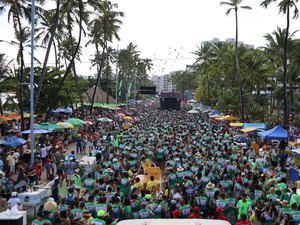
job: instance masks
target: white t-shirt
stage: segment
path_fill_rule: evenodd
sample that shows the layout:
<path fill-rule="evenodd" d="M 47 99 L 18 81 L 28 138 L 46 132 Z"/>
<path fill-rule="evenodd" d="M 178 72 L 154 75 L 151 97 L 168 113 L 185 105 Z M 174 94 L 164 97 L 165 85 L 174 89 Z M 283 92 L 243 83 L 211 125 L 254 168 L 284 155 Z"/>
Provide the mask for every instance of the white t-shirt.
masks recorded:
<path fill-rule="evenodd" d="M 41 157 L 42 158 L 46 158 L 47 154 L 47 149 L 48 148 L 44 147 L 43 148 L 42 147 L 40 151 Z"/>
<path fill-rule="evenodd" d="M 20 203 L 20 199 L 16 197 L 13 197 L 8 200 L 8 203 L 11 209 L 12 208 L 17 204 Z"/>

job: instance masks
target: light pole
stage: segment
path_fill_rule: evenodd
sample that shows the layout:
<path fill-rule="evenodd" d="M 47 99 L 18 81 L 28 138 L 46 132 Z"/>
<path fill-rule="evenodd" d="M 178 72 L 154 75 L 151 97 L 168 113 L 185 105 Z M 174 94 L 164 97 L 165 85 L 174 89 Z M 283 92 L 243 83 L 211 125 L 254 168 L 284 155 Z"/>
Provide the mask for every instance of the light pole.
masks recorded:
<path fill-rule="evenodd" d="M 34 33 L 35 13 L 35 0 L 31 0 L 32 5 L 31 10 L 31 58 L 30 77 L 30 139 L 31 161 L 32 166 L 34 163 L 34 144 L 35 146 L 34 139 Z"/>

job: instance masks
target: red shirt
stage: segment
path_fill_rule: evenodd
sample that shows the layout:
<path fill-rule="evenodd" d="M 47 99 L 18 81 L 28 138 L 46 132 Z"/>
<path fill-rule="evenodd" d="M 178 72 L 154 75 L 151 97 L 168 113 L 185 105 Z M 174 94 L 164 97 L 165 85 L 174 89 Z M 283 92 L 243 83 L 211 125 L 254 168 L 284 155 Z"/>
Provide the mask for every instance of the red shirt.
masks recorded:
<path fill-rule="evenodd" d="M 237 222 L 236 225 L 250 225 L 253 223 L 246 221 L 239 221 L 241 222 Z"/>
<path fill-rule="evenodd" d="M 226 217 L 222 215 L 218 215 L 216 219 L 214 215 L 213 217 L 212 215 L 211 219 L 215 219 L 223 220 L 227 220 L 227 218 Z"/>
<path fill-rule="evenodd" d="M 194 213 L 191 214 L 187 217 L 190 219 L 198 219 L 196 218 L 200 219 L 203 219 L 203 217 Z"/>

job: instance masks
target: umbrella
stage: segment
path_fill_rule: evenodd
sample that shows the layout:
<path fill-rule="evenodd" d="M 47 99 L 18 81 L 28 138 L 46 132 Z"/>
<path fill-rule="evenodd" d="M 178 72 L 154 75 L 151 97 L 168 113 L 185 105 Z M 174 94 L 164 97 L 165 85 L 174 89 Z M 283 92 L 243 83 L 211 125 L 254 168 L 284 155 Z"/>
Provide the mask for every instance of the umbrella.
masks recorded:
<path fill-rule="evenodd" d="M 34 134 L 42 134 L 51 132 L 52 131 L 42 129 L 34 128 L 33 131 Z M 25 130 L 20 133 L 24 134 L 30 134 L 31 132 L 31 130 L 29 129 L 27 130 Z"/>
<path fill-rule="evenodd" d="M 125 114 L 123 113 L 118 113 L 118 116 L 121 117 L 125 117 Z"/>
<path fill-rule="evenodd" d="M 243 126 L 243 123 L 229 123 L 230 126 L 235 127 L 239 127 Z"/>
<path fill-rule="evenodd" d="M 126 121 L 130 121 L 134 119 L 133 118 L 129 116 L 126 116 L 122 118 Z"/>
<path fill-rule="evenodd" d="M 252 132 L 257 132 L 260 131 L 258 132 L 263 131 L 257 128 L 252 127 L 248 127 L 240 130 L 245 133 Z"/>
<path fill-rule="evenodd" d="M 248 141 L 248 137 L 247 137 L 243 135 L 237 135 L 233 137 L 233 141 L 240 143 L 246 143 Z"/>
<path fill-rule="evenodd" d="M 220 118 L 222 116 L 219 114 L 214 114 L 209 116 L 211 118 Z"/>
<path fill-rule="evenodd" d="M 84 124 L 87 125 L 92 125 L 94 124 L 90 121 L 84 121 Z"/>
<path fill-rule="evenodd" d="M 66 122 L 70 123 L 74 126 L 78 126 L 83 124 L 85 122 L 83 120 L 75 118 L 71 118 L 65 121 Z"/>
<path fill-rule="evenodd" d="M 55 124 L 48 122 L 44 122 L 46 123 L 42 123 L 40 124 L 35 126 L 34 128 L 48 130 L 62 129 L 60 128 L 63 128 Z"/>
<path fill-rule="evenodd" d="M 67 122 L 59 122 L 55 125 L 57 125 L 63 128 L 69 128 L 73 129 L 74 127 L 71 123 Z"/>
<path fill-rule="evenodd" d="M 22 145 L 24 145 L 27 141 L 25 139 L 16 137 L 17 136 L 8 136 L 10 137 L 6 137 L 4 140 L 4 141 L 3 145 L 6 147 L 16 147 Z"/>
<path fill-rule="evenodd" d="M 101 122 L 112 122 L 113 120 L 106 117 L 103 117 L 96 119 Z"/>
<path fill-rule="evenodd" d="M 190 110 L 186 113 L 191 114 L 198 114 L 200 112 L 194 109 L 191 110 Z"/>
<path fill-rule="evenodd" d="M 227 115 L 228 116 L 224 116 L 217 119 L 221 120 L 225 120 L 230 121 L 239 120 L 239 118 L 233 116 Z"/>

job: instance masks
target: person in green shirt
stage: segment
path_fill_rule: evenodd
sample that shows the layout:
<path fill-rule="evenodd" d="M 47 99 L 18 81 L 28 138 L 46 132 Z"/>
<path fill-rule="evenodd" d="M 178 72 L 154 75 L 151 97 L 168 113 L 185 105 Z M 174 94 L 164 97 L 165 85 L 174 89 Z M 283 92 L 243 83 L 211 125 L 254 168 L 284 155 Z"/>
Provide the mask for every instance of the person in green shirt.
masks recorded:
<path fill-rule="evenodd" d="M 124 206 L 122 210 L 123 219 L 131 219 L 133 218 L 132 213 L 132 208 L 130 200 L 130 198 L 125 198 L 124 202 Z"/>
<path fill-rule="evenodd" d="M 90 223 L 90 225 L 106 225 L 106 221 L 104 219 L 105 214 L 104 210 L 99 210 L 97 213 L 97 218 L 93 218 Z"/>
<path fill-rule="evenodd" d="M 84 210 L 85 204 L 82 200 L 81 202 L 77 203 L 79 202 L 75 202 L 75 206 L 71 211 L 71 220 L 75 222 L 77 222 L 82 219 L 82 214 Z"/>
<path fill-rule="evenodd" d="M 99 198 L 97 203 L 95 205 L 95 213 L 97 216 L 98 211 L 102 210 L 106 213 L 107 213 L 107 209 L 106 198 L 102 196 L 99 197 L 101 198 Z"/>
<path fill-rule="evenodd" d="M 141 219 L 148 219 L 154 217 L 155 214 L 149 209 L 146 209 L 147 204 L 144 202 L 142 202 L 141 205 L 141 210 L 138 211 L 138 218 Z"/>
<path fill-rule="evenodd" d="M 92 195 L 91 194 L 88 198 L 88 202 L 85 203 L 85 209 L 87 209 L 92 215 L 93 217 L 95 210 L 94 196 Z"/>
<path fill-rule="evenodd" d="M 242 199 L 238 201 L 236 206 L 238 209 L 238 217 L 239 221 L 241 218 L 241 214 L 246 214 L 247 218 L 249 218 L 248 211 L 249 213 L 252 209 L 251 210 L 251 205 L 247 200 L 246 198 L 247 196 L 244 192 L 241 197 L 242 197 Z"/>
<path fill-rule="evenodd" d="M 75 169 L 74 172 L 74 187 L 78 193 L 80 193 L 81 185 L 81 178 L 79 174 L 79 169 Z"/>
<path fill-rule="evenodd" d="M 91 193 L 92 192 L 94 188 L 95 181 L 96 180 L 92 179 L 92 175 L 90 174 L 88 174 L 88 179 L 87 177 L 84 181 L 84 185 L 83 183 L 84 187 L 89 191 L 90 195 Z"/>
<path fill-rule="evenodd" d="M 151 210 L 154 214 L 154 217 L 152 218 L 162 218 L 162 208 L 157 199 L 156 201 L 152 199 L 151 200 L 150 204 L 148 204 L 147 208 Z"/>
<path fill-rule="evenodd" d="M 179 209 L 180 213 L 180 218 L 188 218 L 188 217 L 191 213 L 191 206 L 189 204 L 185 204 L 184 200 L 182 199 L 180 199 L 179 202 L 180 205 L 178 209 Z"/>
<path fill-rule="evenodd" d="M 128 196 L 130 191 L 131 186 L 130 184 L 129 175 L 126 171 L 124 174 L 124 176 L 121 180 L 121 186 L 120 184 L 121 190 L 122 193 L 123 191 L 124 196 Z"/>
<path fill-rule="evenodd" d="M 31 225 L 43 225 L 44 224 L 44 220 L 41 218 L 43 217 L 42 212 L 39 212 L 36 217 L 32 222 Z M 50 220 L 49 222 L 51 223 Z"/>

